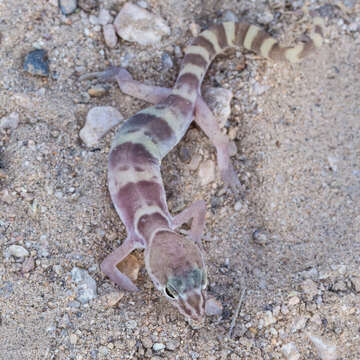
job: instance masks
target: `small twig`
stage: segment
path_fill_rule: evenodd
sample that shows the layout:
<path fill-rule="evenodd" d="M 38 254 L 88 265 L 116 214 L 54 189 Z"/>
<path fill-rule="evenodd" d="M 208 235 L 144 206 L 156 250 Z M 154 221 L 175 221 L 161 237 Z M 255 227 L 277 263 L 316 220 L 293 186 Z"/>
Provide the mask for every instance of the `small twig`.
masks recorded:
<path fill-rule="evenodd" d="M 233 317 L 232 320 L 229 331 L 228 336 L 230 338 L 231 338 L 233 329 L 234 329 L 236 322 L 237 319 L 242 305 L 243 299 L 245 295 L 246 291 L 246 288 L 244 288 L 242 292 L 236 309 Z"/>

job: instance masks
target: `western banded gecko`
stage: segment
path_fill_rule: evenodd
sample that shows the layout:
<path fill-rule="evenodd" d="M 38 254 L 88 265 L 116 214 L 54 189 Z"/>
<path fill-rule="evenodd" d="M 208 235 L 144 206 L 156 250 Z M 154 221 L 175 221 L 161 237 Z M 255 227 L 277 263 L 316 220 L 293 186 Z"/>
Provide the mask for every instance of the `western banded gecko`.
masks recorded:
<path fill-rule="evenodd" d="M 118 131 L 109 154 L 108 184 L 111 197 L 116 210 L 127 229 L 127 236 L 122 245 L 105 258 L 101 265 L 102 271 L 121 288 L 130 291 L 136 291 L 138 287 L 116 266 L 122 261 L 135 249 L 144 248 L 146 268 L 156 288 L 188 318 L 197 321 L 202 320 L 211 304 L 206 292 L 207 276 L 205 265 L 201 250 L 201 240 L 205 219 L 205 201 L 197 201 L 173 218 L 169 213 L 160 171 L 161 160 L 183 137 L 193 119 L 210 139 L 217 149 L 217 162 L 224 182 L 235 190 L 239 183 L 230 161 L 228 140 L 221 132 L 214 117 L 201 96 L 200 86 L 209 65 L 216 55 L 228 48 L 239 47 L 254 51 L 266 58 L 291 62 L 298 62 L 313 49 L 320 46 L 322 42 L 322 19 L 315 17 L 314 26 L 305 41 L 293 47 L 283 47 L 256 26 L 240 23 L 227 22 L 213 26 L 199 35 L 186 50 L 181 69 L 173 89 L 169 89 L 145 85 L 133 80 L 130 74 L 123 68 L 114 67 L 102 72 L 86 74 L 83 78 L 99 78 L 105 80 L 116 80 L 124 93 L 143 99 L 155 105 L 142 110 L 127 120 Z M 188 237 L 174 231 L 180 226 L 192 219 L 192 224 Z"/>

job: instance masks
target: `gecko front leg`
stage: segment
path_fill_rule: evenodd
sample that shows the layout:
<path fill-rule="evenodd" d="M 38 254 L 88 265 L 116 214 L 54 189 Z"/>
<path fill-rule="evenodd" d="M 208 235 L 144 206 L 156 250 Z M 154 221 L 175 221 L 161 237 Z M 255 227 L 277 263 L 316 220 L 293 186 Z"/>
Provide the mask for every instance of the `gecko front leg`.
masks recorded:
<path fill-rule="evenodd" d="M 121 288 L 125 290 L 133 292 L 138 290 L 135 284 L 131 281 L 129 277 L 120 271 L 117 266 L 120 263 L 134 250 L 137 248 L 135 243 L 136 241 L 133 236 L 129 235 L 125 240 L 121 246 L 116 249 L 104 259 L 100 266 L 101 270 L 114 282 Z"/>
<path fill-rule="evenodd" d="M 225 184 L 230 187 L 236 193 L 240 187 L 240 183 L 231 162 L 229 150 L 229 140 L 221 131 L 217 121 L 213 114 L 200 95 L 197 99 L 195 111 L 196 112 L 195 121 L 208 137 L 215 147 L 217 152 L 217 161 L 221 176 Z"/>
<path fill-rule="evenodd" d="M 131 75 L 125 68 L 119 67 L 112 67 L 102 72 L 95 72 L 86 74 L 80 77 L 80 80 L 85 80 L 94 78 L 105 81 L 117 81 L 121 91 L 126 94 L 153 104 L 156 104 L 165 99 L 170 95 L 172 90 L 167 88 L 149 85 L 147 85 L 133 79 Z"/>
<path fill-rule="evenodd" d="M 201 247 L 201 238 L 203 231 L 205 223 L 206 208 L 204 200 L 198 200 L 185 209 L 180 213 L 173 218 L 172 224 L 175 229 L 192 219 L 190 234 L 191 239 L 195 242 Z"/>

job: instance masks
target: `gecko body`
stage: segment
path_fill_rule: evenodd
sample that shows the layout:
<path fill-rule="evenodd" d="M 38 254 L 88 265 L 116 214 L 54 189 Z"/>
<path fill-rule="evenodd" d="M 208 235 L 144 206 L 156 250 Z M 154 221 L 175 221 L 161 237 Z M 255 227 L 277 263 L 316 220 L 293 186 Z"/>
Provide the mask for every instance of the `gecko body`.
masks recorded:
<path fill-rule="evenodd" d="M 322 41 L 322 19 L 314 18 L 314 27 L 305 41 L 291 47 L 282 47 L 275 40 L 255 26 L 246 24 L 229 22 L 216 25 L 201 33 L 186 50 L 180 72 L 173 89 L 168 89 L 148 86 L 133 80 L 128 72 L 122 68 L 112 68 L 104 72 L 88 74 L 87 78 L 92 77 L 117 80 L 122 91 L 146 100 L 155 104 L 130 117 L 118 131 L 109 154 L 108 182 L 110 194 L 115 208 L 126 227 L 127 236 L 122 245 L 111 253 L 101 264 L 101 269 L 112 280 L 122 288 L 131 291 L 138 290 L 133 282 L 116 267 L 136 248 L 145 248 L 145 264 L 148 272 L 157 289 L 188 318 L 199 321 L 204 318 L 209 302 L 206 292 L 207 278 L 206 269 L 201 250 L 201 237 L 205 220 L 205 205 L 203 201 L 197 201 L 175 217 L 171 216 L 168 209 L 160 171 L 161 159 L 181 140 L 193 119 L 216 146 L 218 166 L 224 182 L 234 189 L 238 186 L 239 182 L 231 164 L 228 147 L 229 143 L 218 127 L 216 120 L 201 97 L 200 87 L 207 69 L 214 57 L 228 48 L 241 47 L 254 51 L 266 58 L 291 62 L 298 62 L 313 49 L 320 46 Z M 176 228 L 192 219 L 192 224 L 188 237 L 177 233 Z"/>

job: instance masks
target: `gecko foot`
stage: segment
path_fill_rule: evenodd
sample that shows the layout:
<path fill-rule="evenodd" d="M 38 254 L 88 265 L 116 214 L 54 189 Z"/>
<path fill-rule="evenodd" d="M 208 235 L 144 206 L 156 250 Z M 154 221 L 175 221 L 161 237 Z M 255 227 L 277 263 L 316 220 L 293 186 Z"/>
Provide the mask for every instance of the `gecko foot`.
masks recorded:
<path fill-rule="evenodd" d="M 133 80 L 131 75 L 125 68 L 121 67 L 117 67 L 113 66 L 104 71 L 100 72 L 94 72 L 85 74 L 79 77 L 80 81 L 92 79 L 99 79 L 105 81 L 119 81 L 117 82 L 126 81 L 131 81 Z"/>

